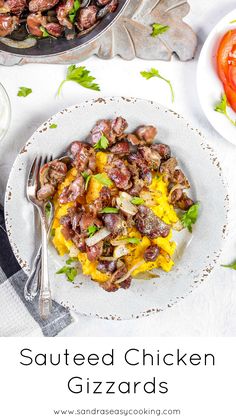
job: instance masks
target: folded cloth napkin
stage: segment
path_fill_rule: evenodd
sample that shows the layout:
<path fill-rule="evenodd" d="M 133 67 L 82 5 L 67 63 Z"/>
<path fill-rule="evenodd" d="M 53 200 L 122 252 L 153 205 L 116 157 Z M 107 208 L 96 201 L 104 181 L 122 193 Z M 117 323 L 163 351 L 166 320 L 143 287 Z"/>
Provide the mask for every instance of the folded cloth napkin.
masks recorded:
<path fill-rule="evenodd" d="M 27 276 L 20 267 L 15 258 L 8 240 L 7 234 L 5 229 L 3 209 L 0 206 L 0 336 L 44 336 L 51 337 L 55 336 L 72 322 L 72 318 L 69 311 L 54 301 L 52 305 L 52 312 L 48 320 L 44 321 L 40 319 L 38 309 L 38 301 L 37 297 L 33 302 L 27 302 L 24 298 L 24 287 Z"/>

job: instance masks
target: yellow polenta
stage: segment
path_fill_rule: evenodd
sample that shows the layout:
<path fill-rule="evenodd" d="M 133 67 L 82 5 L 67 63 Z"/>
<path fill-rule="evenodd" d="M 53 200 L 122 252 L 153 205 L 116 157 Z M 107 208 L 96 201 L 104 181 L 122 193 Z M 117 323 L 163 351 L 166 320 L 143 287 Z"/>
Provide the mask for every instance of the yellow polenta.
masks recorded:
<path fill-rule="evenodd" d="M 129 230 L 129 237 L 135 237 L 140 239 L 140 244 L 129 244 L 128 247 L 130 253 L 124 258 L 129 269 L 143 260 L 143 255 L 146 249 L 152 244 L 157 244 L 161 250 L 157 259 L 153 262 L 145 262 L 138 267 L 132 274 L 133 277 L 142 272 L 149 271 L 155 268 L 160 268 L 167 272 L 170 271 L 174 263 L 171 257 L 174 253 L 176 245 L 172 240 L 172 230 L 166 239 L 161 237 L 151 240 L 146 237 L 142 237 L 135 227 Z M 178 221 L 177 215 L 173 207 L 168 200 L 168 190 L 167 185 L 160 176 L 155 173 L 149 189 L 151 200 L 147 200 L 144 204 L 149 207 L 152 211 L 166 223 L 172 225 Z M 58 202 L 58 195 L 63 191 L 64 187 L 69 185 L 76 177 L 77 171 L 73 168 L 68 173 L 64 182 L 59 187 L 54 199 L 55 209 L 55 216 L 53 224 L 54 232 L 53 243 L 58 252 L 62 256 L 69 253 L 73 244 L 71 240 L 67 241 L 61 232 L 60 218 L 67 213 L 68 208 L 74 203 L 64 204 Z M 94 280 L 100 282 L 104 282 L 109 279 L 109 275 L 99 272 L 96 268 L 98 262 L 90 262 L 87 257 L 86 253 L 78 252 L 78 258 L 82 267 L 83 273 L 90 276 Z M 86 197 L 87 204 L 93 202 L 99 195 L 102 186 L 93 176 L 90 181 Z M 107 162 L 107 154 L 99 151 L 96 155 L 96 160 L 98 172 L 104 174 L 104 167 Z"/>

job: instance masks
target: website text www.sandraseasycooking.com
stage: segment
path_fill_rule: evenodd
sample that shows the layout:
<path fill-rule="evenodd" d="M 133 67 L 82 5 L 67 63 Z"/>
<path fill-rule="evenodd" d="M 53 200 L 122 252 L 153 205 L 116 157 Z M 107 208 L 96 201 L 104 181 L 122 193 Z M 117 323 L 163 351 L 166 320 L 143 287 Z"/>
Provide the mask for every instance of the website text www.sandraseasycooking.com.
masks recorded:
<path fill-rule="evenodd" d="M 163 410 L 150 408 L 130 409 L 123 408 L 115 409 L 101 409 L 94 408 L 92 409 L 78 409 L 72 410 L 68 409 L 62 410 L 64 409 L 53 409 L 53 414 L 57 416 L 67 416 L 71 415 L 90 416 L 106 416 L 110 415 L 117 416 L 123 416 L 125 417 L 132 416 L 181 416 L 181 409 L 161 409 Z"/>

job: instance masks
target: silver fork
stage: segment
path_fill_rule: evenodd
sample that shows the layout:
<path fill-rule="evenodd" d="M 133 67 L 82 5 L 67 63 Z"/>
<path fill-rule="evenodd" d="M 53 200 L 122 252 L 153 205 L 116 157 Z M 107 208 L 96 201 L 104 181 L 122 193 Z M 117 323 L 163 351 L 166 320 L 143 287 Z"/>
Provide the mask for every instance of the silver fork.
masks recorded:
<path fill-rule="evenodd" d="M 26 281 L 24 288 L 24 296 L 26 300 L 32 302 L 38 293 L 39 289 L 39 277 L 41 266 L 41 264 L 42 246 L 40 245 L 35 258 L 32 265 L 30 274 Z M 51 208 L 50 213 L 50 217 L 48 221 L 48 230 L 47 232 L 48 240 L 50 235 L 52 223 L 54 218 L 54 205 L 49 201 Z"/>
<path fill-rule="evenodd" d="M 39 309 L 40 315 L 42 319 L 47 319 L 51 311 L 51 296 L 50 283 L 48 271 L 48 259 L 47 250 L 48 242 L 47 233 L 48 229 L 47 220 L 45 213 L 45 202 L 37 200 L 37 192 L 40 186 L 39 175 L 41 167 L 49 161 L 47 156 L 42 163 L 42 156 L 35 158 L 31 167 L 28 178 L 26 191 L 28 200 L 37 208 L 40 218 L 41 224 L 42 246 L 42 259 L 40 277 Z"/>

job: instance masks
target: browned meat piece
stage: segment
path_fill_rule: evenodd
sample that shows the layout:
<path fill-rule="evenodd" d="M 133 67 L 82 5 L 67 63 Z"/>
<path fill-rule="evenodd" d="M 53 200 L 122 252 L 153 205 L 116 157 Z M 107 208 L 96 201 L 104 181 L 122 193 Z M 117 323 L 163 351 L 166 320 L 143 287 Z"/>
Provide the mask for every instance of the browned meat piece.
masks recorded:
<path fill-rule="evenodd" d="M 107 6 L 107 11 L 110 13 L 116 12 L 114 11 L 117 9 L 119 1 L 118 3 L 118 0 L 111 0 L 109 4 Z"/>
<path fill-rule="evenodd" d="M 64 30 L 62 26 L 59 23 L 51 22 L 49 23 L 48 23 L 44 26 L 47 31 L 51 36 L 56 37 L 56 38 L 61 36 Z"/>
<path fill-rule="evenodd" d="M 40 186 L 41 186 L 38 192 L 37 191 L 37 196 L 39 200 L 42 200 L 52 196 L 55 192 L 57 186 L 64 181 L 67 171 L 67 166 L 62 162 L 58 160 L 54 160 L 54 161 L 48 163 L 43 166 L 40 171 Z"/>
<path fill-rule="evenodd" d="M 114 120 L 112 122 L 111 127 L 113 131 L 116 135 L 118 137 L 120 137 L 124 132 L 127 129 L 128 125 L 128 124 L 126 120 L 120 116 L 121 117 L 118 117 Z"/>
<path fill-rule="evenodd" d="M 98 219 L 93 216 L 92 214 L 84 213 L 81 218 L 79 224 L 81 232 L 87 232 L 87 228 L 88 230 L 89 226 L 91 226 L 96 225 L 94 226 L 100 227 L 102 226 L 102 222 Z"/>
<path fill-rule="evenodd" d="M 97 21 L 97 14 L 98 8 L 94 5 L 92 5 L 85 8 L 81 8 L 79 11 L 76 24 L 77 24 L 78 29 L 81 31 L 83 31 L 92 27 Z"/>
<path fill-rule="evenodd" d="M 97 270 L 98 270 L 103 273 L 107 273 L 107 272 L 111 273 L 115 272 L 115 271 L 117 267 L 117 263 L 114 259 L 114 261 L 100 260 L 97 266 Z"/>
<path fill-rule="evenodd" d="M 106 171 L 109 177 L 115 184 L 118 189 L 128 190 L 131 186 L 130 177 L 131 179 L 131 174 L 129 170 L 122 159 L 114 158 L 105 168 Z"/>
<path fill-rule="evenodd" d="M 159 170 L 160 165 L 161 161 L 161 157 L 159 153 L 155 150 L 150 147 L 144 146 L 138 148 L 139 153 L 141 154 L 148 166 L 151 170 Z"/>
<path fill-rule="evenodd" d="M 96 0 L 97 5 L 102 6 L 104 6 L 108 4 L 111 0 Z"/>
<path fill-rule="evenodd" d="M 0 36 L 3 37 L 4 37 L 11 34 L 17 27 L 19 23 L 19 19 L 17 16 L 1 15 L 0 16 Z"/>
<path fill-rule="evenodd" d="M 94 150 L 89 144 L 77 141 L 76 141 L 71 144 L 69 151 L 73 159 L 73 163 L 79 172 L 88 171 L 94 172 L 96 168 L 95 150 L 94 152 Z"/>
<path fill-rule="evenodd" d="M 172 181 L 174 174 L 175 170 L 177 167 L 178 163 L 176 159 L 176 158 L 173 157 L 169 159 L 161 164 L 160 169 L 160 173 L 163 174 L 163 179 L 168 182 Z"/>
<path fill-rule="evenodd" d="M 39 201 L 45 200 L 52 197 L 55 193 L 55 187 L 49 183 L 42 186 L 37 193 L 37 197 Z"/>
<path fill-rule="evenodd" d="M 128 160 L 132 165 L 134 164 L 140 169 L 139 172 L 140 172 L 139 175 L 148 185 L 151 184 L 152 180 L 152 175 L 151 171 L 148 166 L 147 163 L 142 156 L 141 153 L 137 152 L 138 153 L 132 153 L 128 156 Z"/>
<path fill-rule="evenodd" d="M 162 160 L 166 160 L 170 158 L 171 156 L 171 150 L 169 146 L 164 144 L 160 144 L 162 143 L 158 144 L 153 144 L 151 147 L 151 149 L 157 151 L 161 157 Z"/>
<path fill-rule="evenodd" d="M 93 246 L 87 246 L 86 249 L 87 256 L 89 260 L 89 261 L 94 262 L 99 259 L 99 258 L 102 254 L 103 247 L 103 243 L 101 240 L 100 242 Z"/>
<path fill-rule="evenodd" d="M 114 154 L 121 155 L 126 155 L 130 153 L 130 147 L 129 143 L 125 141 L 122 141 L 114 145 L 110 148 L 110 152 Z"/>
<path fill-rule="evenodd" d="M 131 188 L 131 189 L 128 190 L 128 193 L 133 196 L 138 196 L 144 186 L 144 180 L 139 178 L 139 176 L 138 175 L 134 175 L 132 178 L 133 184 Z"/>
<path fill-rule="evenodd" d="M 172 193 L 171 191 L 170 194 L 169 199 L 171 204 L 174 205 L 182 198 L 183 194 L 183 189 L 177 188 L 178 189 L 174 189 Z"/>
<path fill-rule="evenodd" d="M 111 125 L 112 121 L 111 120 L 107 120 L 103 119 L 105 120 L 99 120 L 91 131 L 89 139 L 92 145 L 95 145 L 100 139 L 103 133 L 107 140 L 108 140 L 110 145 L 112 145 L 113 144 L 115 140 L 115 136 L 113 131 L 112 130 Z"/>
<path fill-rule="evenodd" d="M 71 11 L 73 8 L 74 4 L 74 0 L 67 0 L 59 4 L 59 5 L 56 10 L 58 20 L 61 25 L 69 29 L 72 29 L 73 27 L 73 23 L 69 20 L 68 16 Z"/>
<path fill-rule="evenodd" d="M 103 216 L 103 220 L 106 227 L 113 235 L 121 235 L 126 233 L 126 228 L 127 226 L 125 221 L 122 215 L 120 214 L 104 214 Z"/>
<path fill-rule="evenodd" d="M 104 241 L 103 246 L 103 251 L 102 256 L 108 257 L 113 256 L 113 253 L 114 249 L 112 245 L 111 245 L 109 241 Z"/>
<path fill-rule="evenodd" d="M 123 288 L 125 289 L 129 288 L 132 280 L 132 277 L 128 277 L 126 280 L 119 284 L 114 283 L 119 280 L 121 278 L 127 273 L 127 269 L 125 265 L 125 264 L 119 268 L 114 272 L 112 276 L 109 280 L 105 282 L 100 284 L 100 285 L 105 291 L 110 292 L 114 292 L 118 290 L 119 288 Z"/>
<path fill-rule="evenodd" d="M 41 12 L 37 13 L 30 13 L 27 17 L 27 28 L 29 32 L 33 35 L 37 37 L 41 37 L 43 36 L 43 32 L 41 31 L 40 27 L 46 25 L 47 21 L 45 16 L 42 16 Z"/>
<path fill-rule="evenodd" d="M 72 240 L 74 244 L 80 252 L 85 253 L 87 248 L 86 245 L 85 241 L 85 237 L 82 235 L 80 235 L 76 233 L 72 239 Z"/>
<path fill-rule="evenodd" d="M 160 218 L 156 216 L 152 210 L 141 204 L 138 208 L 138 212 L 135 217 L 135 220 L 136 226 L 140 233 L 144 236 L 146 236 L 152 239 L 159 237 L 167 237 L 170 231 L 170 226 L 163 222 Z"/>
<path fill-rule="evenodd" d="M 63 235 L 66 241 L 67 240 L 71 240 L 73 238 L 74 234 L 73 230 L 66 224 L 61 227 L 61 232 Z"/>
<path fill-rule="evenodd" d="M 60 0 L 31 0 L 29 3 L 29 8 L 30 12 L 37 13 L 35 12 L 40 12 L 52 9 L 59 1 Z"/>
<path fill-rule="evenodd" d="M 69 186 L 65 187 L 63 191 L 59 197 L 59 202 L 62 204 L 75 201 L 78 197 L 83 196 L 83 195 L 85 191 L 85 183 L 83 178 L 80 174 Z"/>
<path fill-rule="evenodd" d="M 144 260 L 147 262 L 152 261 L 150 262 L 156 261 L 157 258 L 160 252 L 159 249 L 160 248 L 156 245 L 151 245 L 145 250 L 144 255 Z"/>
<path fill-rule="evenodd" d="M 194 201 L 190 198 L 184 193 L 183 193 L 182 197 L 176 202 L 175 206 L 181 209 L 181 210 L 185 210 L 185 211 L 189 209 L 194 203 Z"/>
<path fill-rule="evenodd" d="M 181 169 L 175 169 L 172 180 L 173 183 L 180 184 L 184 186 L 186 187 L 184 188 L 189 188 L 190 186 L 190 184 L 188 180 L 185 175 Z"/>
<path fill-rule="evenodd" d="M 6 8 L 10 10 L 8 11 L 15 15 L 20 15 L 26 7 L 27 3 L 26 4 L 26 0 L 7 0 L 4 4 L 4 8 Z"/>
<path fill-rule="evenodd" d="M 140 145 L 140 141 L 136 135 L 134 134 L 128 134 L 126 137 L 127 140 L 134 146 Z"/>
<path fill-rule="evenodd" d="M 157 129 L 153 126 L 141 126 L 135 131 L 134 135 L 135 134 L 141 142 L 143 144 L 152 144 L 157 134 Z"/>

